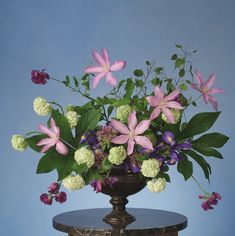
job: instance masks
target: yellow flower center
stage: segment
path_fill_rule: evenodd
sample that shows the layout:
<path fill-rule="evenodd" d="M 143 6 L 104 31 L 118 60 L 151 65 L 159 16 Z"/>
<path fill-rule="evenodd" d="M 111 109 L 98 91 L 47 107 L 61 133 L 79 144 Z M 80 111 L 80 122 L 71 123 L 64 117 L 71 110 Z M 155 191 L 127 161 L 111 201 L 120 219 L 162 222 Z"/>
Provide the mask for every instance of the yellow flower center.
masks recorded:
<path fill-rule="evenodd" d="M 106 64 L 104 66 L 104 71 L 107 72 L 109 71 L 109 66 L 110 65 Z"/>

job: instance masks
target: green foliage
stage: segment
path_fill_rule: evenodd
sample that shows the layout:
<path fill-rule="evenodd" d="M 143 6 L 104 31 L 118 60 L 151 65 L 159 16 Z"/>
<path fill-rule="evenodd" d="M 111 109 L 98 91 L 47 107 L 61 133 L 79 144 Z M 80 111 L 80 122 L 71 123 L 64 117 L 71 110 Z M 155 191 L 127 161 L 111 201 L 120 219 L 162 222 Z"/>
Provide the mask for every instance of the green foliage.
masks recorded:
<path fill-rule="evenodd" d="M 144 72 L 140 69 L 136 69 L 134 72 L 134 74 L 136 77 L 140 77 L 144 75 Z"/>
<path fill-rule="evenodd" d="M 183 176 L 186 182 L 192 175 L 193 173 L 193 165 L 191 161 L 189 161 L 186 155 L 181 154 L 182 158 L 182 159 L 178 161 L 177 168 L 178 172 L 180 172 Z"/>
<path fill-rule="evenodd" d="M 181 68 L 184 64 L 185 66 L 185 59 L 183 58 L 178 58 L 175 62 L 175 68 Z"/>
<path fill-rule="evenodd" d="M 105 172 L 111 169 L 112 167 L 112 163 L 107 159 L 109 158 L 105 158 L 102 162 L 101 167 L 101 172 Z"/>
<path fill-rule="evenodd" d="M 68 87 L 70 86 L 70 77 L 67 75 L 65 79 L 65 81 L 63 81 L 64 85 Z"/>
<path fill-rule="evenodd" d="M 135 85 L 131 78 L 130 78 L 126 80 L 128 81 L 127 82 L 125 88 L 126 93 L 124 97 L 126 98 L 130 98 L 132 96 L 135 86 Z M 125 105 L 124 103 L 123 105 Z"/>
<path fill-rule="evenodd" d="M 209 182 L 210 180 L 211 168 L 210 166 L 203 157 L 192 150 L 188 150 L 183 152 L 189 156 L 195 160 L 193 161 L 196 161 L 202 169 L 204 173 L 206 180 L 207 178 Z"/>
<path fill-rule="evenodd" d="M 44 134 L 39 134 L 41 135 L 30 136 L 32 137 L 26 138 L 26 142 L 28 143 L 29 147 L 33 149 L 34 151 L 39 152 L 41 151 L 42 147 L 43 146 L 37 146 L 37 143 L 41 140 L 48 137 L 48 136 Z"/>
<path fill-rule="evenodd" d="M 91 110 L 86 113 L 82 114 L 82 115 L 79 120 L 79 125 L 76 126 L 75 135 L 76 144 L 79 144 L 82 135 L 89 130 L 94 130 L 96 127 L 99 121 L 101 116 L 101 112 L 100 109 L 94 109 L 92 110 Z"/>
<path fill-rule="evenodd" d="M 220 113 L 221 112 L 206 112 L 202 113 L 199 113 L 194 116 L 188 123 L 182 132 L 179 138 L 187 138 L 192 137 L 198 134 L 202 133 L 206 131 L 213 126 L 214 123 L 217 119 Z"/>

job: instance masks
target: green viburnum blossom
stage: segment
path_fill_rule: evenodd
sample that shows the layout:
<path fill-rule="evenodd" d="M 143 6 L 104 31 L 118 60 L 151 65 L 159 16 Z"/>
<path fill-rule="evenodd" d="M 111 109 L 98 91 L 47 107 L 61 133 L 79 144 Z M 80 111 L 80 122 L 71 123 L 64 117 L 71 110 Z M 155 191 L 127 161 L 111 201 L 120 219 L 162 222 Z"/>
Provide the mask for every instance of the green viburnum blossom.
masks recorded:
<path fill-rule="evenodd" d="M 160 178 L 156 179 L 153 179 L 147 182 L 147 187 L 149 191 L 154 192 L 158 192 L 158 193 L 164 190 L 166 186 L 166 182 L 165 178 Z"/>
<path fill-rule="evenodd" d="M 78 165 L 82 164 L 86 164 L 88 168 L 89 168 L 94 165 L 95 160 L 95 156 L 94 156 L 93 152 L 85 147 L 83 147 L 79 149 L 75 152 L 74 157 L 75 161 L 79 164 Z"/>
<path fill-rule="evenodd" d="M 128 118 L 130 114 L 132 111 L 132 107 L 129 105 L 124 105 L 117 107 L 116 116 L 116 118 L 120 120 L 122 122 L 128 122 Z"/>
<path fill-rule="evenodd" d="M 171 109 L 171 112 L 174 118 L 174 122 L 170 124 L 175 124 L 180 120 L 181 116 L 181 111 L 177 109 Z M 162 120 L 163 120 L 167 123 L 170 123 L 167 118 L 165 114 L 163 112 L 161 116 Z"/>
<path fill-rule="evenodd" d="M 25 150 L 28 146 L 27 142 L 26 141 L 22 135 L 13 135 L 11 141 L 12 147 L 16 150 L 21 152 L 25 151 Z"/>
<path fill-rule="evenodd" d="M 71 128 L 73 128 L 77 125 L 79 118 L 78 114 L 76 113 L 78 112 L 73 111 L 69 111 L 65 113 L 65 116 L 67 119 Z"/>
<path fill-rule="evenodd" d="M 160 169 L 160 165 L 159 161 L 158 161 L 155 159 L 151 159 L 147 160 L 144 160 L 141 167 L 141 173 L 146 177 L 154 178 L 159 173 Z"/>
<path fill-rule="evenodd" d="M 65 188 L 71 191 L 79 190 L 80 189 L 84 187 L 85 186 L 85 182 L 82 176 L 78 175 L 74 176 L 72 175 L 67 176 L 64 180 L 63 178 L 62 183 L 63 184 Z"/>
<path fill-rule="evenodd" d="M 126 151 L 123 146 L 118 146 L 120 147 L 114 147 L 110 149 L 108 159 L 112 164 L 119 165 L 123 162 L 127 155 Z"/>
<path fill-rule="evenodd" d="M 33 102 L 34 111 L 40 116 L 46 116 L 51 113 L 52 109 L 51 105 L 42 97 L 41 96 L 36 98 L 35 98 Z"/>

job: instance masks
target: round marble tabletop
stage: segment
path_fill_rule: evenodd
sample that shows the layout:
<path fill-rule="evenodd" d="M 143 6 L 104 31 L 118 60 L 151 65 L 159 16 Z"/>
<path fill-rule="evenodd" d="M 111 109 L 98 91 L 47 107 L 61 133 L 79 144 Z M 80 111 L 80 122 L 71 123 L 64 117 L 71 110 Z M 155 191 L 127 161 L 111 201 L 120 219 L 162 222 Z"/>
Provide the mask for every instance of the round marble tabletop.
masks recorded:
<path fill-rule="evenodd" d="M 136 220 L 130 224 L 126 226 L 121 228 L 113 227 L 102 220 L 104 216 L 111 212 L 111 208 L 99 208 L 95 209 L 90 209 L 67 212 L 58 215 L 53 218 L 53 227 L 58 230 L 67 233 L 72 236 L 83 235 L 139 235 L 179 235 L 171 232 L 177 232 L 187 227 L 187 218 L 180 214 L 174 212 L 159 210 L 150 209 L 132 208 L 128 208 L 127 210 L 131 215 L 135 216 Z"/>

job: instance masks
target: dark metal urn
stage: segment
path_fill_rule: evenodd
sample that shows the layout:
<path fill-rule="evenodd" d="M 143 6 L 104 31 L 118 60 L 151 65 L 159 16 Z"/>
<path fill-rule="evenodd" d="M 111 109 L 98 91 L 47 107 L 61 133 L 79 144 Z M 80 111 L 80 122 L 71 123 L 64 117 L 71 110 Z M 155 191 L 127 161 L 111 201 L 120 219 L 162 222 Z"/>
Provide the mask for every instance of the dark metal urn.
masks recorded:
<path fill-rule="evenodd" d="M 112 187 L 108 185 L 103 185 L 102 188 L 102 193 L 110 196 L 111 198 L 110 202 L 113 206 L 113 209 L 111 213 L 105 216 L 103 220 L 109 224 L 113 226 L 117 225 L 125 227 L 125 225 L 127 225 L 134 221 L 135 221 L 135 217 L 131 215 L 126 211 L 126 207 L 125 206 L 128 202 L 127 197 L 136 193 L 142 190 L 146 185 L 146 181 L 143 177 L 138 174 L 133 173 L 129 171 L 130 172 L 126 172 L 123 168 L 122 170 L 119 166 L 115 166 L 111 171 L 109 175 L 110 177 L 114 176 L 118 178 L 118 180 Z"/>

